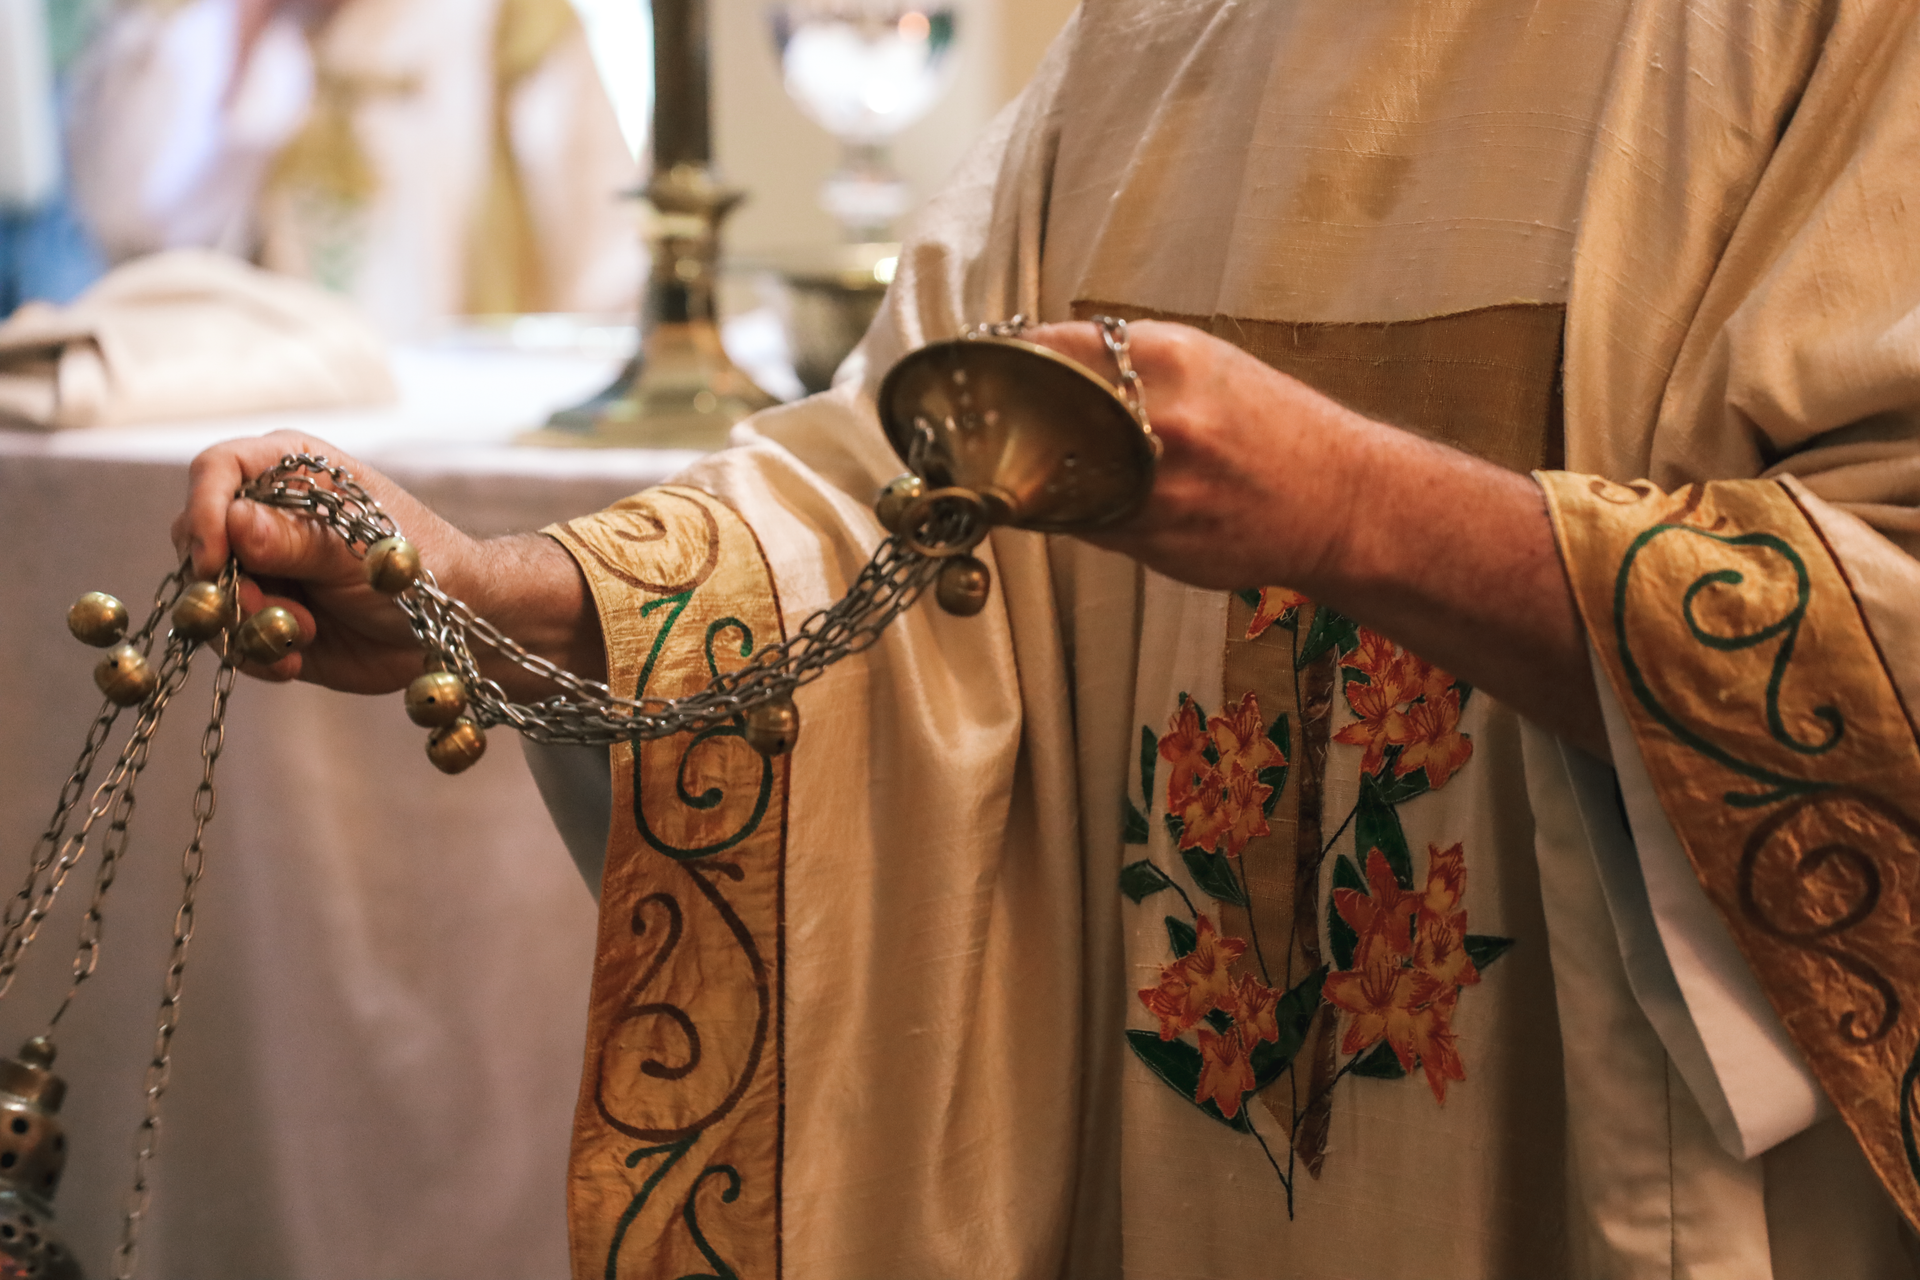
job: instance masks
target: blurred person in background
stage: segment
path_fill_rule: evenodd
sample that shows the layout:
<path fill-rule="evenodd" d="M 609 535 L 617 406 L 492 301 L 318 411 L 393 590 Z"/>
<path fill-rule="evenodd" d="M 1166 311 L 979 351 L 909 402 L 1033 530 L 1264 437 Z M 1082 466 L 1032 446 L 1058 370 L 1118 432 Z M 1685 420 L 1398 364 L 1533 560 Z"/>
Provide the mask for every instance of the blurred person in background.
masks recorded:
<path fill-rule="evenodd" d="M 168 248 L 206 245 L 255 259 L 271 269 L 315 281 L 351 298 L 389 337 L 428 334 L 455 315 L 539 311 L 624 312 L 632 308 L 643 264 L 632 208 L 617 197 L 638 176 L 572 8 L 563 0 L 129 0 L 113 12 L 75 70 L 69 138 L 75 203 L 114 260 Z"/>
<path fill-rule="evenodd" d="M 67 301 L 95 278 L 102 267 L 99 251 L 74 215 L 64 184 L 58 137 L 59 98 L 66 71 L 91 28 L 99 0 L 0 0 L 0 319 L 28 300 Z"/>

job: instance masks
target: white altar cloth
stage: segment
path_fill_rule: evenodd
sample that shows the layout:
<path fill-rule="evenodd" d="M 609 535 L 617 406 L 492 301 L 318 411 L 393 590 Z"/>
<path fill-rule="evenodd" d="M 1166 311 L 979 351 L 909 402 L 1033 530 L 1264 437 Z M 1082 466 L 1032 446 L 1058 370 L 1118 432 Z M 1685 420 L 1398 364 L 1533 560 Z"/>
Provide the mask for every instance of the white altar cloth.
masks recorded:
<path fill-rule="evenodd" d="M 495 731 L 488 756 L 468 774 L 448 779 L 432 769 L 397 697 L 370 699 L 244 681 L 234 694 L 157 1163 L 139 1274 L 164 1280 L 534 1280 L 566 1274 L 563 1171 L 579 1069 L 594 930 L 593 904 L 547 818 L 511 733 Z M 185 464 L 206 443 L 284 426 L 310 431 L 383 468 L 463 527 L 484 534 L 525 529 L 593 509 L 672 474 L 693 454 L 511 448 L 511 437 L 602 385 L 615 367 L 605 359 L 440 347 L 395 353 L 402 402 L 388 409 L 33 435 L 0 432 L 0 529 L 8 555 L 0 646 L 0 891 L 12 893 L 100 700 L 89 677 L 96 655 L 66 635 L 64 610 L 85 589 L 120 594 L 138 619 L 173 557 L 166 531 L 184 493 Z M 131 1150 L 173 918 L 213 667 L 206 659 L 168 713 L 139 789 L 133 846 L 107 902 L 101 967 L 59 1029 L 71 1157 L 55 1206 L 59 1226 L 92 1276 L 106 1275 L 131 1174 Z M 97 862 L 92 853 L 75 870 L 0 1012 L 0 1053 L 41 1030 L 62 992 Z"/>

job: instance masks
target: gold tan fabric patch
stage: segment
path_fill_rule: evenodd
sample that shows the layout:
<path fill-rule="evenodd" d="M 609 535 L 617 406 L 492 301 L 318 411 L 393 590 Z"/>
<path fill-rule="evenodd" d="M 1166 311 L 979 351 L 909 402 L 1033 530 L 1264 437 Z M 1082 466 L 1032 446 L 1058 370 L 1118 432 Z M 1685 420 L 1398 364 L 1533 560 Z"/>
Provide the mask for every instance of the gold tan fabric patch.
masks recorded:
<path fill-rule="evenodd" d="M 1590 638 L 1630 719 L 1650 776 L 1697 874 L 1802 1053 L 1909 1221 L 1920 1223 L 1920 1159 L 1914 1115 L 1920 1068 L 1920 746 L 1841 567 L 1786 487 L 1771 481 L 1731 481 L 1689 486 L 1668 496 L 1644 481 L 1629 487 L 1570 473 L 1542 473 L 1562 553 Z"/>
<path fill-rule="evenodd" d="M 1078 301 L 1071 310 L 1081 320 L 1100 314 L 1184 323 L 1215 335 L 1360 413 L 1459 448 L 1518 472 L 1559 465 L 1562 456 L 1559 369 L 1565 307 L 1558 304 L 1511 304 L 1415 320 L 1367 324 L 1246 320 L 1227 315 L 1189 316 L 1108 302 Z"/>
<path fill-rule="evenodd" d="M 693 1274 L 769 1278 L 780 1275 L 780 1188 L 783 1128 L 783 916 L 787 765 L 748 748 L 735 724 L 612 750 L 613 816 L 601 901 L 582 1086 L 573 1131 L 568 1200 L 573 1280 L 668 1280 Z M 689 693 L 783 637 L 777 598 L 763 555 L 749 527 L 726 506 L 697 490 L 663 487 L 547 531 L 571 552 L 587 576 L 605 632 L 611 687 L 618 694 L 667 698 Z"/>

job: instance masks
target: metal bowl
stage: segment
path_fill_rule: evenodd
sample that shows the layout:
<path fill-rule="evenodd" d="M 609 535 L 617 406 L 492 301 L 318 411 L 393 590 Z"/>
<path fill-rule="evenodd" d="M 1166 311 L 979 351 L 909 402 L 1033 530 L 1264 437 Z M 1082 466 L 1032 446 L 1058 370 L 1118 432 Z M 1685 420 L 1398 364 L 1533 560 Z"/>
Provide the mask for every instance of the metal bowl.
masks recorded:
<path fill-rule="evenodd" d="M 983 496 L 992 522 L 1043 532 L 1081 532 L 1116 523 L 1137 511 L 1152 487 L 1156 451 L 1153 435 L 1105 380 L 1077 362 L 1036 344 L 1013 338 L 979 337 L 935 342 L 906 355 L 887 373 L 878 395 L 878 412 L 889 439 L 908 467 L 934 487 L 961 486 Z"/>

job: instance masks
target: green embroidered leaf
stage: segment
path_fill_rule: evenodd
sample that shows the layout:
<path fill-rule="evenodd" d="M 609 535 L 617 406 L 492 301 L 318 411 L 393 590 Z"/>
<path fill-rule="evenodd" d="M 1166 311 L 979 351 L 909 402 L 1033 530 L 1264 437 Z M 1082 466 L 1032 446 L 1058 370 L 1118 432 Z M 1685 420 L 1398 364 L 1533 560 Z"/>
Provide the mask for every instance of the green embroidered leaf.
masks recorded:
<path fill-rule="evenodd" d="M 1268 729 L 1267 737 L 1278 749 L 1284 758 L 1291 762 L 1291 743 L 1289 719 L 1286 713 L 1280 713 Z"/>
<path fill-rule="evenodd" d="M 1355 818 L 1355 857 L 1363 866 L 1371 850 L 1379 849 L 1401 887 L 1410 890 L 1414 887 L 1412 862 L 1405 834 L 1392 802 L 1387 800 L 1378 781 L 1373 776 L 1363 776 Z"/>
<path fill-rule="evenodd" d="M 1202 1058 L 1197 1048 L 1183 1040 L 1162 1041 L 1153 1030 L 1129 1029 L 1125 1035 L 1134 1053 L 1149 1069 L 1189 1102 L 1195 1101 L 1202 1067 Z M 1242 1133 L 1252 1132 L 1244 1107 L 1229 1121 L 1212 1101 L 1195 1105 L 1200 1110 L 1214 1119 Z"/>
<path fill-rule="evenodd" d="M 1150 813 L 1154 800 L 1155 777 L 1158 757 L 1156 736 L 1150 728 L 1143 725 L 1141 731 L 1140 766 L 1143 801 Z"/>
<path fill-rule="evenodd" d="M 1258 609 L 1261 598 L 1261 592 L 1257 589 L 1244 589 L 1234 593 L 1237 597 L 1251 608 Z"/>
<path fill-rule="evenodd" d="M 1168 813 L 1163 815 L 1164 824 L 1172 839 L 1177 847 L 1184 830 L 1183 820 L 1175 814 Z"/>
<path fill-rule="evenodd" d="M 1257 776 L 1259 784 L 1271 787 L 1271 793 L 1264 799 L 1262 807 L 1264 816 L 1271 817 L 1283 794 L 1291 758 L 1291 736 L 1288 716 L 1284 713 L 1277 716 L 1267 732 L 1268 739 L 1278 750 L 1286 763 L 1260 770 Z"/>
<path fill-rule="evenodd" d="M 1331 649 L 1343 653 L 1359 645 L 1357 623 L 1322 605 L 1315 609 L 1312 623 L 1296 657 L 1296 669 L 1302 669 Z"/>
<path fill-rule="evenodd" d="M 1328 910 L 1329 939 L 1335 966 L 1342 970 L 1350 969 L 1358 940 L 1357 932 L 1341 917 L 1330 895 Z M 1349 889 L 1365 893 L 1365 883 L 1351 860 L 1344 853 L 1336 858 L 1332 886 L 1336 889 Z"/>
<path fill-rule="evenodd" d="M 1349 1074 L 1362 1077 L 1389 1080 L 1402 1079 L 1406 1074 L 1389 1042 L 1383 1040 L 1349 1068 Z"/>
<path fill-rule="evenodd" d="M 1426 771 L 1423 766 L 1402 777 L 1388 777 L 1393 770 L 1385 768 L 1373 778 L 1377 785 L 1381 798 L 1390 805 L 1398 805 L 1425 794 L 1431 789 Z M 1387 759 L 1390 766 L 1397 761 L 1401 748 L 1389 748 Z"/>
<path fill-rule="evenodd" d="M 1123 843 L 1141 845 L 1148 843 L 1150 831 L 1147 819 L 1134 804 L 1130 797 L 1123 797 Z"/>
<path fill-rule="evenodd" d="M 1194 926 L 1169 915 L 1164 919 L 1171 949 L 1176 958 L 1181 958 L 1191 953 L 1197 945 L 1197 932 Z"/>
<path fill-rule="evenodd" d="M 1204 1019 L 1217 1034 L 1225 1035 L 1233 1028 L 1233 1019 L 1225 1012 L 1216 1008 L 1205 1015 Z"/>
<path fill-rule="evenodd" d="M 1196 849 L 1187 849 L 1181 855 L 1196 885 L 1211 897 L 1237 905 L 1246 906 L 1247 899 L 1229 861 L 1225 856 Z"/>
<path fill-rule="evenodd" d="M 1502 956 L 1515 945 L 1516 939 L 1491 935 L 1467 934 L 1464 941 L 1464 948 L 1477 970 L 1482 970 Z"/>
<path fill-rule="evenodd" d="M 1262 802 L 1263 816 L 1271 817 L 1283 794 L 1288 774 L 1288 766 L 1276 766 L 1260 770 L 1256 776 L 1259 783 L 1269 788 L 1270 792 Z"/>
<path fill-rule="evenodd" d="M 1120 876 L 1120 886 L 1123 893 L 1137 905 L 1146 897 L 1172 887 L 1171 880 L 1150 861 L 1140 860 L 1123 867 Z"/>
<path fill-rule="evenodd" d="M 1272 1083 L 1287 1069 L 1303 1045 L 1314 1015 L 1322 1000 L 1323 987 L 1329 968 L 1323 965 L 1281 996 L 1276 1008 L 1275 1016 L 1279 1034 L 1276 1041 L 1258 1043 L 1249 1055 L 1250 1064 L 1256 1074 L 1256 1092 Z"/>

